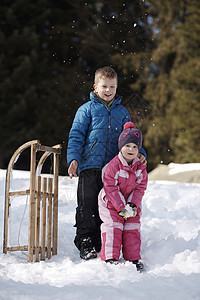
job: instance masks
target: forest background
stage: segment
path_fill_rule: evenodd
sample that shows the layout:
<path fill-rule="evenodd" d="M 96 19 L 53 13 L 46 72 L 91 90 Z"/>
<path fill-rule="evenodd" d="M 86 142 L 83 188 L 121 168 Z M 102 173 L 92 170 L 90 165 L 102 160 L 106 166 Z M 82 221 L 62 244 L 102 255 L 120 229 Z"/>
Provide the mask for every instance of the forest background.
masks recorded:
<path fill-rule="evenodd" d="M 92 89 L 95 69 L 109 64 L 117 71 L 119 78 L 118 94 L 123 96 L 123 104 L 127 107 L 134 123 L 143 133 L 144 141 L 143 146 L 148 154 L 148 172 L 159 164 L 199 162 L 200 158 L 200 14 L 200 0 L 188 0 L 110 1 L 28 0 L 1 0 L 0 6 L 0 168 L 6 169 L 9 161 L 15 150 L 24 143 L 38 138 L 43 145 L 52 146 L 60 143 L 63 147 L 59 172 L 63 175 L 67 174 L 66 151 L 68 136 L 76 110 L 89 99 L 89 94 Z M 29 168 L 29 153 L 16 163 L 16 168 L 24 169 Z"/>

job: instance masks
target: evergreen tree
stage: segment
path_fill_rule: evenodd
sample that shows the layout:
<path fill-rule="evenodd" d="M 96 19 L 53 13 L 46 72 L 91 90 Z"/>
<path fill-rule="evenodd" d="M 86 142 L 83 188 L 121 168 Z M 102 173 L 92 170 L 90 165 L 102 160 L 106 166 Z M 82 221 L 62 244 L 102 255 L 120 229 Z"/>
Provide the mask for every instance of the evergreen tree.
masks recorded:
<path fill-rule="evenodd" d="M 112 64 L 115 69 L 119 71 L 120 89 L 124 96 L 130 91 L 127 85 L 133 74 L 124 76 L 120 66 L 124 54 L 139 48 L 144 44 L 142 35 L 145 39 L 145 26 L 141 25 L 135 30 L 134 24 L 138 24 L 138 19 L 143 13 L 143 2 L 121 1 L 110 3 L 110 1 L 99 1 L 87 2 L 79 0 L 73 2 L 67 1 L 40 0 L 33 2 L 29 0 L 18 0 L 14 1 L 1 1 L 0 8 L 1 19 L 0 32 L 1 38 L 0 45 L 2 49 L 0 75 L 1 80 L 0 84 L 1 104 L 0 110 L 1 116 L 1 129 L 0 134 L 2 142 L 0 146 L 0 167 L 6 167 L 10 157 L 17 147 L 31 139 L 40 139 L 43 144 L 53 145 L 62 142 L 64 147 L 62 161 L 63 169 L 66 170 L 65 147 L 72 121 L 77 108 L 88 99 L 89 93 L 92 89 L 92 81 L 96 68 Z M 115 62 L 112 57 L 117 53 L 121 56 Z"/>
<path fill-rule="evenodd" d="M 146 132 L 144 145 L 149 150 L 150 160 L 150 168 L 155 167 L 158 163 L 163 162 L 167 164 L 172 161 L 182 163 L 199 161 L 200 155 L 199 142 L 200 134 L 198 126 L 199 114 L 199 84 L 198 80 L 199 76 L 199 65 L 198 52 L 200 39 L 199 34 L 200 27 L 198 21 L 200 3 L 197 1 L 178 1 L 174 2 L 168 1 L 163 2 L 159 1 L 150 1 L 150 5 L 155 9 L 152 19 L 152 24 L 157 42 L 156 48 L 152 53 L 152 61 L 149 67 L 149 77 L 147 81 L 144 96 L 152 102 L 153 109 L 149 119 L 147 119 L 144 125 Z"/>
<path fill-rule="evenodd" d="M 200 121 L 200 80 L 199 82 L 200 74 L 199 49 L 200 49 L 200 25 L 198 21 L 200 12 L 200 1 L 189 1 L 188 4 L 186 13 L 187 15 L 183 23 L 177 26 L 177 30 L 176 34 L 179 38 L 179 50 L 171 76 L 173 91 L 174 89 L 174 101 L 171 103 L 168 114 L 172 114 L 173 130 L 174 135 L 170 142 L 170 145 L 173 150 L 174 155 L 173 156 L 174 161 L 185 163 L 186 162 L 200 162 L 200 132 L 199 127 Z"/>

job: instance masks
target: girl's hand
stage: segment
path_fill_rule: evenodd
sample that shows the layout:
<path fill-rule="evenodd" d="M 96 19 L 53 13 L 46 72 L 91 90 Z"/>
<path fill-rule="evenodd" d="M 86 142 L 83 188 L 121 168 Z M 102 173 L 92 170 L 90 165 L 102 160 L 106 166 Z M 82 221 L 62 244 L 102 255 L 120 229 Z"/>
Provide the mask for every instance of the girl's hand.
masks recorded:
<path fill-rule="evenodd" d="M 131 217 L 135 217 L 137 214 L 137 207 L 136 205 L 132 203 L 127 203 L 129 204 L 126 204 L 125 208 L 119 212 L 119 214 L 122 218 L 126 219 Z"/>

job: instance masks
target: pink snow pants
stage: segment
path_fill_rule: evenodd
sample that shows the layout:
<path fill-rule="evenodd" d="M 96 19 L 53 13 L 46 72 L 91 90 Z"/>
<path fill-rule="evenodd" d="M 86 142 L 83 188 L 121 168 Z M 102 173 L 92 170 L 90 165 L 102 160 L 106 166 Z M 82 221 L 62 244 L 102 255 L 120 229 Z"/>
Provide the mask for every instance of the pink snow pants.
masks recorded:
<path fill-rule="evenodd" d="M 102 248 L 101 246 L 100 258 L 103 260 L 114 259 L 119 260 L 121 250 L 121 246 L 124 259 L 128 261 L 138 260 L 141 259 L 140 252 L 141 243 L 140 232 L 140 215 L 141 210 L 138 207 L 138 215 L 134 218 L 129 218 L 126 220 L 122 218 L 114 208 L 112 204 L 105 195 L 105 194 L 102 188 L 99 195 L 99 213 L 100 217 L 103 222 L 101 226 Z"/>

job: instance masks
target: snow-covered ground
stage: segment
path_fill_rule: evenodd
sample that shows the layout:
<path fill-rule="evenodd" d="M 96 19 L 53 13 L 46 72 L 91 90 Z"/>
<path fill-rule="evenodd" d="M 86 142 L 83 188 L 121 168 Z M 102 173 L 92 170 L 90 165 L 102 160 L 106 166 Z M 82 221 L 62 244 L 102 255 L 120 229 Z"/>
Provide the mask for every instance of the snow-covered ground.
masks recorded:
<path fill-rule="evenodd" d="M 49 260 L 37 263 L 27 263 L 27 252 L 9 252 L 3 255 L 4 192 L 5 187 L 5 170 L 0 170 L 0 228 L 1 232 L 0 245 L 0 299 L 12 300 L 47 299 L 75 299 L 79 300 L 98 299 L 108 300 L 113 299 L 130 300 L 135 299 L 162 300 L 166 299 L 183 300 L 200 299 L 200 184 L 187 184 L 168 181 L 150 181 L 143 200 L 142 233 L 142 258 L 148 266 L 148 271 L 141 274 L 137 272 L 134 265 L 121 259 L 120 265 L 112 265 L 104 263 L 99 258 L 85 262 L 79 258 L 79 254 L 73 243 L 75 228 L 73 227 L 76 204 L 76 193 L 77 179 L 71 180 L 67 177 L 59 177 L 59 220 L 58 243 L 58 255 L 53 257 Z M 28 197 L 16 196 L 12 198 L 9 222 L 9 245 L 26 245 L 28 237 Z M 13 171 L 12 190 L 23 190 L 29 188 L 29 172 L 21 171 Z"/>

